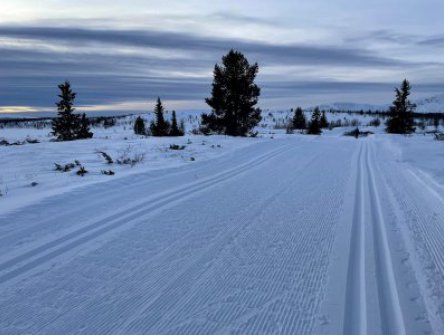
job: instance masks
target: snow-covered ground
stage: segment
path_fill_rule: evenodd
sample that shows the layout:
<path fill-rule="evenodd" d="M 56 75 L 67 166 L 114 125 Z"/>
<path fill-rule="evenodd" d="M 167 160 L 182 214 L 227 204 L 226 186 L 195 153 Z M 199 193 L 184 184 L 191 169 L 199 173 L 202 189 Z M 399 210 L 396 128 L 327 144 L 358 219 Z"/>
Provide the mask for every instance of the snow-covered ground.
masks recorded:
<path fill-rule="evenodd" d="M 0 146 L 0 188 L 4 194 L 0 199 L 0 334 L 389 334 L 444 334 L 444 179 L 442 142 L 434 141 L 431 135 L 395 136 L 382 134 L 382 127 L 371 129 L 376 135 L 358 139 L 343 136 L 344 127 L 325 132 L 323 136 L 286 135 L 284 129 L 274 130 L 272 125 L 289 117 L 287 112 L 265 116 L 258 138 L 236 138 L 188 135 L 180 138 L 144 138 L 133 135 L 129 122 L 107 129 L 95 129 L 95 139 L 65 143 L 48 142 L 47 130 L 4 128 L 0 135 L 11 141 L 37 137 L 42 143 L 19 146 Z M 134 166 L 107 164 L 98 151 L 105 151 L 115 160 L 126 155 L 132 157 L 143 154 L 144 159 Z M 54 163 L 66 164 L 78 160 L 90 172 L 82 178 L 75 174 L 76 169 L 66 173 L 54 171 Z M 177 151 L 169 149 L 170 144 L 186 145 L 185 149 Z M 115 170 L 115 176 L 101 175 L 100 170 Z"/>

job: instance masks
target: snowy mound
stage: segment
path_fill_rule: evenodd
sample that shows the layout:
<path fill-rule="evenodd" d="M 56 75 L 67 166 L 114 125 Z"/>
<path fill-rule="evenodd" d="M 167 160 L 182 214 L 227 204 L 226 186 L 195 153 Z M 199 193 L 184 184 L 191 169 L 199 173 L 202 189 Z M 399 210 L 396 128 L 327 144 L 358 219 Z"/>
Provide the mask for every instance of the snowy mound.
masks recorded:
<path fill-rule="evenodd" d="M 415 102 L 417 106 L 416 111 L 419 113 L 444 113 L 444 94 L 428 98 L 420 99 L 415 101 Z"/>
<path fill-rule="evenodd" d="M 354 111 L 352 112 L 359 111 L 383 111 L 388 109 L 388 105 L 384 105 L 364 104 L 345 102 L 336 102 L 338 103 L 325 104 L 318 106 L 322 110 L 347 111 Z"/>

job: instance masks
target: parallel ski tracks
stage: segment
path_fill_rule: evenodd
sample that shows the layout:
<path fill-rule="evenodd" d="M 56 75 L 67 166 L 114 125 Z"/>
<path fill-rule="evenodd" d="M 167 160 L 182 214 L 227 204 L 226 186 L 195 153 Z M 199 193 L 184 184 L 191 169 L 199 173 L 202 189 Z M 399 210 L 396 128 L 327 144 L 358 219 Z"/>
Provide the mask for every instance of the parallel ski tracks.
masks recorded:
<path fill-rule="evenodd" d="M 395 271 L 393 266 L 388 237 L 378 189 L 375 177 L 371 141 L 364 141 L 361 147 L 356 165 L 358 169 L 356 183 L 356 196 L 353 219 L 346 291 L 343 334 L 348 335 L 383 334 L 393 334 L 402 335 L 406 334 L 404 319 L 396 283 Z M 374 325 L 368 325 L 368 311 L 376 306 L 369 306 L 367 281 L 371 278 L 366 272 L 366 253 L 373 251 L 377 291 L 381 324 L 381 329 L 377 330 Z M 370 243 L 374 244 L 372 249 Z M 369 211 L 365 212 L 366 207 Z"/>
<path fill-rule="evenodd" d="M 241 165 L 196 182 L 191 183 L 174 190 L 169 191 L 156 197 L 147 199 L 146 201 L 130 208 L 125 208 L 125 210 L 91 223 L 81 228 L 46 242 L 41 245 L 23 252 L 8 259 L 0 260 L 0 284 L 3 284 L 48 262 L 84 244 L 102 236 L 107 233 L 135 222 L 143 216 L 149 215 L 174 203 L 190 197 L 197 193 L 236 177 L 241 174 L 248 171 L 289 150 L 290 146 L 286 145 L 281 147 Z"/>

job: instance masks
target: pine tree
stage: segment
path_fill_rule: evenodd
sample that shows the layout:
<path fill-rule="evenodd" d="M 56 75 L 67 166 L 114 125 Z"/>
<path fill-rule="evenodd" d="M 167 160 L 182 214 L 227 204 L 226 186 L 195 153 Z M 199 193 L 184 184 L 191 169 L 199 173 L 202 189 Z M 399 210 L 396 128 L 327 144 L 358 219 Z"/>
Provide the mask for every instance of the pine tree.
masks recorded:
<path fill-rule="evenodd" d="M 83 113 L 80 121 L 80 125 L 79 130 L 77 134 L 77 138 L 80 139 L 86 139 L 91 138 L 93 137 L 93 133 L 90 130 L 90 123 L 88 118 L 87 118 L 85 113 Z"/>
<path fill-rule="evenodd" d="M 320 120 L 320 128 L 327 128 L 329 127 L 329 123 L 326 116 L 326 112 L 324 111 L 322 111 L 322 114 Z"/>
<path fill-rule="evenodd" d="M 152 121 L 150 125 L 150 129 L 153 136 L 168 136 L 170 127 L 169 123 L 164 119 L 164 108 L 163 106 L 160 98 L 158 98 L 157 101 L 154 112 L 155 116 L 155 121 Z"/>
<path fill-rule="evenodd" d="M 145 135 L 146 133 L 145 124 L 143 118 L 140 116 L 138 116 L 135 121 L 134 126 L 134 133 L 137 135 Z"/>
<path fill-rule="evenodd" d="M 261 109 L 254 107 L 257 105 L 260 94 L 260 89 L 254 82 L 259 68 L 257 63 L 250 65 L 248 61 L 242 53 L 231 49 L 227 55 L 222 58 L 222 66 L 216 64 L 214 70 L 214 78 L 212 86 L 212 96 L 204 101 L 212 108 L 211 114 L 202 114 L 202 127 L 205 132 L 215 132 L 235 136 L 244 136 L 256 126 L 261 121 Z"/>
<path fill-rule="evenodd" d="M 184 132 L 180 129 L 178 125 L 176 115 L 176 113 L 173 109 L 172 114 L 172 116 L 171 127 L 169 135 L 172 136 L 183 136 L 184 134 Z"/>
<path fill-rule="evenodd" d="M 309 123 L 308 129 L 307 133 L 310 134 L 314 135 L 318 135 L 322 133 L 321 126 L 320 128 L 321 113 L 318 107 L 316 107 L 313 112 L 312 115 L 311 121 Z"/>
<path fill-rule="evenodd" d="M 185 133 L 185 121 L 182 119 L 181 119 L 179 127 L 179 129 L 184 136 Z"/>
<path fill-rule="evenodd" d="M 386 130 L 388 133 L 403 134 L 409 134 L 415 132 L 413 113 L 415 111 L 416 105 L 410 102 L 408 98 L 410 94 L 411 87 L 409 82 L 405 78 L 401 85 L 401 88 L 395 88 L 395 93 L 396 97 L 389 111 L 390 116 L 386 124 Z"/>
<path fill-rule="evenodd" d="M 62 99 L 57 103 L 58 117 L 52 121 L 52 134 L 58 138 L 56 139 L 63 141 L 76 140 L 80 125 L 80 120 L 79 115 L 74 114 L 75 107 L 73 107 L 76 94 L 72 91 L 70 83 L 67 80 L 65 83 L 58 85 L 58 89 L 59 88 L 61 92 L 58 96 Z"/>
<path fill-rule="evenodd" d="M 304 113 L 301 107 L 297 107 L 294 113 L 293 120 L 293 128 L 296 129 L 306 129 L 307 125 L 306 124 L 306 118 Z"/>

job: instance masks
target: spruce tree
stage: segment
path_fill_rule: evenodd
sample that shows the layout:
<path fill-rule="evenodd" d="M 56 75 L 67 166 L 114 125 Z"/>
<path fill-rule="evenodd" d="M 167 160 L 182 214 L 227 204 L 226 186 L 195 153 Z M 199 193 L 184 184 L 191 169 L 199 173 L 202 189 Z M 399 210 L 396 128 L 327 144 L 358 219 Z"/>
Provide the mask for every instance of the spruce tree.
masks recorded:
<path fill-rule="evenodd" d="M 410 102 L 408 98 L 410 94 L 411 88 L 410 83 L 405 78 L 402 83 L 400 88 L 395 88 L 395 93 L 396 97 L 389 111 L 390 116 L 386 124 L 386 130 L 388 133 L 403 134 L 409 134 L 415 131 L 413 114 L 415 110 L 416 105 Z"/>
<path fill-rule="evenodd" d="M 323 128 L 327 128 L 329 127 L 329 123 L 326 116 L 326 112 L 324 111 L 322 111 L 322 114 L 320 120 L 320 127 Z"/>
<path fill-rule="evenodd" d="M 296 129 L 306 129 L 306 118 L 304 113 L 301 107 L 297 107 L 294 113 L 293 120 L 293 128 Z"/>
<path fill-rule="evenodd" d="M 309 123 L 307 134 L 318 135 L 322 133 L 322 131 L 320 125 L 321 117 L 321 113 L 318 107 L 316 107 L 313 112 L 312 115 L 311 121 Z"/>
<path fill-rule="evenodd" d="M 143 118 L 140 116 L 138 116 L 135 121 L 134 126 L 134 133 L 137 135 L 145 135 L 146 133 L 145 124 Z"/>
<path fill-rule="evenodd" d="M 216 64 L 214 70 L 214 77 L 211 97 L 204 100 L 212 109 L 211 114 L 202 114 L 202 127 L 205 132 L 215 132 L 235 136 L 244 136 L 254 128 L 261 120 L 261 110 L 256 107 L 260 93 L 260 89 L 254 82 L 258 72 L 258 64 L 250 65 L 248 61 L 242 53 L 231 49 L 227 55 L 222 58 L 222 65 Z"/>
<path fill-rule="evenodd" d="M 171 127 L 169 135 L 172 136 L 183 136 L 184 134 L 184 132 L 180 129 L 178 125 L 176 115 L 176 113 L 173 109 L 172 114 L 172 116 Z"/>
<path fill-rule="evenodd" d="M 80 121 L 80 125 L 79 130 L 77 136 L 78 139 L 86 139 L 91 138 L 93 137 L 93 133 L 90 130 L 90 123 L 88 118 L 87 118 L 85 113 L 83 113 Z"/>
<path fill-rule="evenodd" d="M 153 136 L 168 136 L 169 134 L 169 130 L 170 126 L 168 122 L 164 120 L 164 108 L 163 106 L 160 98 L 158 98 L 157 101 L 154 111 L 155 117 L 155 121 L 152 121 L 150 125 L 150 129 Z"/>
<path fill-rule="evenodd" d="M 72 140 L 76 139 L 79 130 L 80 124 L 80 120 L 79 115 L 74 114 L 75 108 L 73 107 L 76 94 L 72 91 L 70 83 L 67 80 L 65 83 L 58 85 L 58 89 L 59 88 L 61 92 L 58 96 L 62 99 L 57 103 L 58 117 L 53 120 L 52 125 L 52 134 L 57 137 L 57 140 L 66 141 Z"/>

